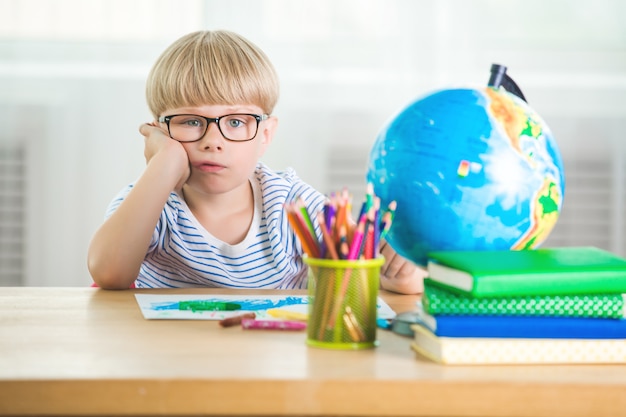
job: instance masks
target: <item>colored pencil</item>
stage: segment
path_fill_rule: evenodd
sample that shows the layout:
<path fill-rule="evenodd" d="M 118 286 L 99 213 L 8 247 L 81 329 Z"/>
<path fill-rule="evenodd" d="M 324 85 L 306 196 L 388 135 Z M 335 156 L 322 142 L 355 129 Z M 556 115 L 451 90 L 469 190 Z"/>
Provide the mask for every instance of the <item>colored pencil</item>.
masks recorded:
<path fill-rule="evenodd" d="M 288 220 L 294 230 L 300 241 L 306 254 L 311 257 L 318 258 L 320 254 L 319 248 L 315 237 L 311 235 L 308 227 L 300 211 L 290 205 L 285 206 L 287 212 Z"/>
<path fill-rule="evenodd" d="M 355 260 L 359 258 L 359 254 L 361 247 L 362 242 L 364 237 L 365 231 L 366 216 L 362 215 L 360 219 L 350 245 L 350 249 L 347 260 Z"/>
<path fill-rule="evenodd" d="M 331 259 L 335 260 L 339 259 L 336 248 L 335 244 L 325 222 L 323 213 L 318 213 L 318 222 L 322 231 L 324 246 L 330 255 Z"/>
<path fill-rule="evenodd" d="M 310 235 L 314 237 L 315 236 L 315 232 L 311 217 L 308 211 L 304 201 L 302 197 L 298 197 L 296 201 L 296 206 L 297 208 L 300 212 L 309 231 Z"/>

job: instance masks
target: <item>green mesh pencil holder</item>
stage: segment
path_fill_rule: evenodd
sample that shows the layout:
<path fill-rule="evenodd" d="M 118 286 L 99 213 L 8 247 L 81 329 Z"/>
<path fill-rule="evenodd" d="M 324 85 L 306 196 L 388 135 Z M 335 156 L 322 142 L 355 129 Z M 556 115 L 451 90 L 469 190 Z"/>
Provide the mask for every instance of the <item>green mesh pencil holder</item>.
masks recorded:
<path fill-rule="evenodd" d="M 377 301 L 380 279 L 380 271 L 384 261 L 383 257 L 366 260 L 335 260 L 304 257 L 304 261 L 308 266 L 308 281 L 309 315 L 307 327 L 307 345 L 317 347 L 350 350 L 373 348 L 377 345 L 376 330 Z"/>

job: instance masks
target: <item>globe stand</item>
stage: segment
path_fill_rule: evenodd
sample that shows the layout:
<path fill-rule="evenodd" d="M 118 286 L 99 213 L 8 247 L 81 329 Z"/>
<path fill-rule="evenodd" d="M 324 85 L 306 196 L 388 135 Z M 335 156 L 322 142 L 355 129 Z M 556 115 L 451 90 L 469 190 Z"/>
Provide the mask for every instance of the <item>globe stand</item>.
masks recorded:
<path fill-rule="evenodd" d="M 491 69 L 491 75 L 488 82 L 488 87 L 498 88 L 501 86 L 527 103 L 527 101 L 521 90 L 513 80 L 513 79 L 506 74 L 507 67 L 503 65 L 497 64 L 492 64 Z"/>

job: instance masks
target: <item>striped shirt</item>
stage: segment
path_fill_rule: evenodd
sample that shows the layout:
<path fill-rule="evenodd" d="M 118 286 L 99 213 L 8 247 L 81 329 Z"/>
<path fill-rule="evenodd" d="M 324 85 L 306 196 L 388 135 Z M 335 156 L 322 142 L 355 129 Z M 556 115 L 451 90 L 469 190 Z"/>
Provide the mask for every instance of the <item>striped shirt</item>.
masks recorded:
<path fill-rule="evenodd" d="M 322 235 L 314 215 L 323 209 L 325 196 L 298 178 L 292 168 L 282 172 L 275 172 L 259 162 L 250 181 L 252 186 L 255 204 L 252 223 L 246 237 L 238 244 L 230 245 L 214 237 L 198 222 L 181 196 L 175 192 L 171 193 L 157 223 L 146 255 L 135 283 L 138 288 L 214 287 L 235 288 L 299 289 L 306 288 L 307 269 L 302 260 L 303 249 L 288 221 L 283 205 L 302 196 L 313 221 L 317 237 Z M 132 184 L 123 189 L 107 208 L 107 218 L 114 212 L 132 188 Z"/>

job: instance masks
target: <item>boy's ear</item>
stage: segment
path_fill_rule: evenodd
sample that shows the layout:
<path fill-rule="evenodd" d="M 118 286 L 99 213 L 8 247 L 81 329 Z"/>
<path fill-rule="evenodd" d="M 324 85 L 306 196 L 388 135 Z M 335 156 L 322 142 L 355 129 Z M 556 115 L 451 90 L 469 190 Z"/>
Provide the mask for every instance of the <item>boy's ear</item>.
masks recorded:
<path fill-rule="evenodd" d="M 270 116 L 268 119 L 260 123 L 258 135 L 259 135 L 261 140 L 261 144 L 265 147 L 269 146 L 272 141 L 278 125 L 278 119 L 274 116 Z"/>

